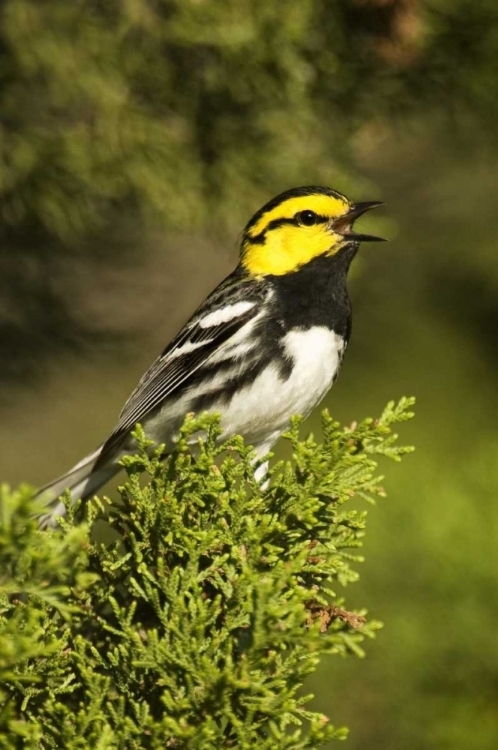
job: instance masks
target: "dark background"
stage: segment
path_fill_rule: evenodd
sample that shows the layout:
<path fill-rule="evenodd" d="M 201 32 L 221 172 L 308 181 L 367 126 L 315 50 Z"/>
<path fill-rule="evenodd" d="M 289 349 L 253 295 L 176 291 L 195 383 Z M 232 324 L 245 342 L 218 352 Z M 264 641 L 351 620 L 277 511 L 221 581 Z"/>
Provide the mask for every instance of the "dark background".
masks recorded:
<path fill-rule="evenodd" d="M 1 478 L 11 483 L 40 484 L 66 469 L 105 437 L 139 376 L 211 288 L 237 263 L 237 235 L 254 211 L 276 193 L 295 185 L 324 183 L 357 200 L 385 200 L 388 206 L 360 225 L 392 239 L 388 245 L 363 247 L 349 283 L 355 314 L 353 337 L 341 376 L 325 404 L 344 422 L 379 413 L 388 398 L 417 395 L 417 420 L 403 428 L 403 441 L 415 443 L 417 451 L 400 465 L 386 465 L 388 498 L 371 511 L 361 581 L 348 592 L 348 606 L 366 606 L 386 627 L 367 648 L 367 660 L 328 660 L 311 686 L 318 706 L 338 725 L 350 725 L 350 750 L 492 750 L 498 739 L 497 538 L 497 382 L 498 264 L 497 217 L 498 9 L 495 0 L 282 0 L 273 3 L 256 0 L 4 0 L 0 5 L 0 394 Z M 317 414 L 306 425 L 318 428 Z"/>

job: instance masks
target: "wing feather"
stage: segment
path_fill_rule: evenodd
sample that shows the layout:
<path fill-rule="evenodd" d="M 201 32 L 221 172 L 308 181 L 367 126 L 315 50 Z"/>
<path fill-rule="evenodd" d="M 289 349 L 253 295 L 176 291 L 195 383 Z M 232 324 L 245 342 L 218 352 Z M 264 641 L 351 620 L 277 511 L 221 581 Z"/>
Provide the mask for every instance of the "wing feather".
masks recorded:
<path fill-rule="evenodd" d="M 98 463 L 106 461 L 109 455 L 136 423 L 141 421 L 165 399 L 177 394 L 179 398 L 188 386 L 189 378 L 201 367 L 213 353 L 228 345 L 231 337 L 235 334 L 261 311 L 261 303 L 266 295 L 260 283 L 238 277 L 236 272 L 219 285 L 200 307 L 144 375 L 124 406 L 115 429 L 105 444 Z M 240 301 L 253 304 L 240 305 Z"/>

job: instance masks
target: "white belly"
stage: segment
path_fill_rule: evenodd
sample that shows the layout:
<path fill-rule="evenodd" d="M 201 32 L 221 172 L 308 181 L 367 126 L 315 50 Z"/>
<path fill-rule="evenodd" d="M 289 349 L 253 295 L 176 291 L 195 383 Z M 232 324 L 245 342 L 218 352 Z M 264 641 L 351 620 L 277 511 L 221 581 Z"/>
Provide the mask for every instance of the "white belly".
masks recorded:
<path fill-rule="evenodd" d="M 221 424 L 226 435 L 235 434 L 242 434 L 249 443 L 256 444 L 272 442 L 288 427 L 291 416 L 298 414 L 305 416 L 319 403 L 331 386 L 340 364 L 344 347 L 343 339 L 327 328 L 317 326 L 305 331 L 290 331 L 285 338 L 285 351 L 293 363 L 292 371 L 287 380 L 281 380 L 278 364 L 268 368 L 257 377 L 253 383 L 234 395 L 229 404 L 223 408 Z"/>
<path fill-rule="evenodd" d="M 292 372 L 286 380 L 282 379 L 278 362 L 268 367 L 249 385 L 237 392 L 228 403 L 224 401 L 217 409 L 215 404 L 210 409 L 221 414 L 222 438 L 237 434 L 242 435 L 247 443 L 259 448 L 258 453 L 266 453 L 284 430 L 288 428 L 291 416 L 299 414 L 305 416 L 319 403 L 331 386 L 340 365 L 344 348 L 344 339 L 325 327 L 316 326 L 306 331 L 291 331 L 285 336 L 284 346 L 286 354 L 292 362 Z M 168 450 L 177 438 L 177 426 L 187 412 L 191 411 L 194 397 L 199 395 L 198 390 L 166 404 L 163 409 L 144 421 L 144 426 L 148 435 L 158 442 L 165 442 Z M 224 386 L 228 373 L 220 373 L 207 383 L 202 390 L 206 393 Z"/>

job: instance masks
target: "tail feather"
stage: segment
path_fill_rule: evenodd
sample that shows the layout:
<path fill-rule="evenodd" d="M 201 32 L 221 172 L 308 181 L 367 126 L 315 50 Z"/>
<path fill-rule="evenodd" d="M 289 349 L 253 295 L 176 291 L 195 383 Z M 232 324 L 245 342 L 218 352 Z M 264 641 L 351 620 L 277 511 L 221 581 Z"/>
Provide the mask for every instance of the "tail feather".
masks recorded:
<path fill-rule="evenodd" d="M 91 496 L 115 474 L 120 470 L 120 466 L 115 462 L 93 470 L 102 450 L 102 445 L 97 450 L 87 456 L 64 475 L 47 484 L 38 491 L 37 496 L 43 499 L 46 503 L 47 512 L 39 518 L 40 528 L 55 527 L 57 517 L 65 515 L 66 510 L 64 504 L 58 499 L 66 490 L 70 490 L 73 501 L 80 499 L 84 500 Z"/>

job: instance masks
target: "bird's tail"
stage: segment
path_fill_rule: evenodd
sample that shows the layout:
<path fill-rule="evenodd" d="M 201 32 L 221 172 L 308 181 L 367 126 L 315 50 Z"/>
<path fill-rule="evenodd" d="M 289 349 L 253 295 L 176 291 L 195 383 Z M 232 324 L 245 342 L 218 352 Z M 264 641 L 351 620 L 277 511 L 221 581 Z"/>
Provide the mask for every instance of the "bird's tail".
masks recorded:
<path fill-rule="evenodd" d="M 98 449 L 84 458 L 67 473 L 44 486 L 38 492 L 36 496 L 46 501 L 46 512 L 39 519 L 39 528 L 44 528 L 56 526 L 56 518 L 65 515 L 66 508 L 59 498 L 66 490 L 70 490 L 73 501 L 90 497 L 116 473 L 121 469 L 117 462 L 94 469 L 101 452 L 102 444 Z"/>

